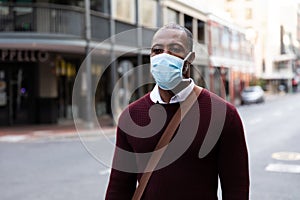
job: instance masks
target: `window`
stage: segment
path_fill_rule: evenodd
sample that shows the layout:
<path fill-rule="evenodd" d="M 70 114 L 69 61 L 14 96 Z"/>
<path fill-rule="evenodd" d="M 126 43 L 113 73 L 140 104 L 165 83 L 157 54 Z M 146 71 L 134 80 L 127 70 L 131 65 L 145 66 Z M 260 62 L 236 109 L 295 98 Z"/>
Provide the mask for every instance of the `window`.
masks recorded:
<path fill-rule="evenodd" d="M 14 2 L 21 3 L 31 3 L 33 1 L 31 0 L 17 0 Z"/>
<path fill-rule="evenodd" d="M 167 10 L 167 23 L 175 23 L 179 24 L 179 12 L 169 8 Z"/>
<path fill-rule="evenodd" d="M 14 18 L 14 26 L 15 31 L 32 31 L 33 27 L 33 20 L 32 22 L 33 16 L 33 8 L 29 7 L 15 7 L 13 8 Z"/>
<path fill-rule="evenodd" d="M 136 14 L 135 10 L 136 12 L 135 6 L 136 8 L 135 0 L 112 0 L 113 11 L 112 16 L 116 19 L 122 21 L 123 21 L 134 24 L 136 20 L 135 19 Z"/>
<path fill-rule="evenodd" d="M 211 28 L 211 40 L 212 52 L 210 52 L 214 55 L 218 55 L 220 54 L 219 49 L 220 51 L 220 28 L 217 26 L 212 25 Z"/>
<path fill-rule="evenodd" d="M 192 16 L 184 15 L 184 26 L 189 30 L 190 30 L 191 33 L 193 33 L 193 18 L 191 17 Z"/>
<path fill-rule="evenodd" d="M 139 0 L 139 14 L 140 24 L 144 26 L 151 27 L 156 27 L 157 25 L 157 1 L 155 0 Z"/>
<path fill-rule="evenodd" d="M 59 4 L 66 5 L 71 5 L 84 7 L 84 0 L 49 0 L 49 3 Z"/>
<path fill-rule="evenodd" d="M 231 40 L 231 49 L 234 51 L 238 51 L 239 49 L 240 42 L 239 33 L 236 31 L 232 31 Z"/>
<path fill-rule="evenodd" d="M 229 28 L 225 27 L 223 28 L 222 37 L 222 47 L 225 49 L 229 49 L 230 36 L 230 32 Z"/>
<path fill-rule="evenodd" d="M 197 29 L 198 27 L 198 36 L 197 38 L 199 42 L 204 43 L 205 41 L 205 23 L 203 21 L 197 20 L 198 25 Z"/>
<path fill-rule="evenodd" d="M 91 0 L 90 3 L 91 5 L 91 9 L 96 11 L 100 11 L 100 12 L 109 14 L 110 12 L 110 0 Z"/>
<path fill-rule="evenodd" d="M 232 18 L 236 18 L 236 12 L 235 11 L 231 9 L 227 9 L 226 11 L 231 17 Z"/>
<path fill-rule="evenodd" d="M 252 9 L 250 8 L 246 8 L 245 11 L 245 19 L 250 20 L 252 19 Z"/>

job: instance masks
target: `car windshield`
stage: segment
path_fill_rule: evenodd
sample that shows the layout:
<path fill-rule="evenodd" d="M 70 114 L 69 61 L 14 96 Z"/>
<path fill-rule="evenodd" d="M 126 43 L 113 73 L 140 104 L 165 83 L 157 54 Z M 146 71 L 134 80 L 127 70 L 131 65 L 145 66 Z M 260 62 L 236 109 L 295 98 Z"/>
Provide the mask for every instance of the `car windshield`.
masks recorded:
<path fill-rule="evenodd" d="M 256 87 L 247 87 L 249 88 L 245 88 L 244 91 L 245 92 L 254 92 L 260 90 Z"/>

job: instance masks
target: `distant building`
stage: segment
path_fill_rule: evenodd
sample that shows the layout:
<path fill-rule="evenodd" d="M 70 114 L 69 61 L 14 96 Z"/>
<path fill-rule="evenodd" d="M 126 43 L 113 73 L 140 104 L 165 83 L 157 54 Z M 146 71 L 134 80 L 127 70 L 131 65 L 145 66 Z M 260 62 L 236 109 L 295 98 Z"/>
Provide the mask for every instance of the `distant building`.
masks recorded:
<path fill-rule="evenodd" d="M 244 87 L 249 86 L 250 81 L 252 80 L 255 74 L 255 68 L 253 52 L 253 46 L 246 38 L 245 30 L 236 25 L 214 15 L 208 15 L 208 23 L 207 21 L 209 39 L 208 44 L 209 58 L 210 80 L 211 90 L 220 96 L 230 101 L 234 104 L 240 104 L 240 94 Z"/>
<path fill-rule="evenodd" d="M 279 0 L 274 3 L 274 1 L 248 0 L 219 0 L 225 3 L 225 9 L 230 16 L 236 23 L 245 28 L 248 29 L 247 37 L 255 44 L 255 49 L 254 51 L 256 67 L 256 76 L 264 80 L 267 84 L 265 89 L 266 89 L 272 92 L 278 92 L 279 85 L 284 85 L 287 92 L 291 91 L 292 80 L 297 74 L 297 70 L 299 63 L 299 13 L 299 9 L 297 1 L 291 0 Z"/>

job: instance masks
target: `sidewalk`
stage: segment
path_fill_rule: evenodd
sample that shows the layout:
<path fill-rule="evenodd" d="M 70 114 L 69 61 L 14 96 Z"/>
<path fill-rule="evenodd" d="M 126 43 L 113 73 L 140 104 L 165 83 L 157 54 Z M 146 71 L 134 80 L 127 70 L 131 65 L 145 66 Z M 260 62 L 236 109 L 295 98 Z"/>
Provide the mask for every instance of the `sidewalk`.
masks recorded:
<path fill-rule="evenodd" d="M 97 127 L 89 129 L 80 129 L 79 134 L 73 121 L 69 121 L 62 123 L 55 124 L 33 125 L 17 125 L 5 127 L 0 127 L 0 142 L 13 142 L 26 141 L 34 139 L 38 140 L 39 139 L 49 140 L 54 139 L 74 138 L 85 137 L 100 137 L 104 135 L 111 136 L 115 134 L 115 130 L 116 128 L 113 121 L 110 117 L 104 117 L 99 119 L 99 123 L 101 130 Z M 285 93 L 281 94 L 271 94 L 267 93 L 265 97 L 267 102 L 286 97 L 293 95 L 300 95 L 300 93 L 286 94 Z"/>
<path fill-rule="evenodd" d="M 279 99 L 292 96 L 299 95 L 300 95 L 300 91 L 298 92 L 292 92 L 288 93 L 282 92 L 274 93 L 270 93 L 266 92 L 265 95 L 265 99 L 266 101 L 270 101 Z"/>
<path fill-rule="evenodd" d="M 75 138 L 84 137 L 94 137 L 103 136 L 103 134 L 108 135 L 115 135 L 115 127 L 113 124 L 112 119 L 107 118 L 99 119 L 99 124 L 101 129 L 99 129 L 99 126 L 92 128 L 80 128 L 78 132 L 73 121 L 70 121 L 62 123 L 54 124 L 32 125 L 17 125 L 5 127 L 0 127 L 0 142 L 17 142 L 32 139 L 46 139 L 51 140 L 49 139 L 71 138 Z"/>

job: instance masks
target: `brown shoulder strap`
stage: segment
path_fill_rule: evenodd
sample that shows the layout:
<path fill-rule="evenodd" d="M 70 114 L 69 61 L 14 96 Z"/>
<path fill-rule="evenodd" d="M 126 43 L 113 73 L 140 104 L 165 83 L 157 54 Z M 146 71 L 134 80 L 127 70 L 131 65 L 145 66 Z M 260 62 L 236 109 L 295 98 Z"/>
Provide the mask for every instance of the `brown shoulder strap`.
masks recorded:
<path fill-rule="evenodd" d="M 146 171 L 142 176 L 133 196 L 132 200 L 140 200 L 151 176 L 153 171 L 157 165 L 163 154 L 166 149 L 166 145 L 169 143 L 175 132 L 181 121 L 190 109 L 194 103 L 196 101 L 202 90 L 202 88 L 195 86 L 193 90 L 189 96 L 187 98 L 180 106 L 173 117 L 172 118 L 164 132 L 155 148 L 155 149 L 148 162 L 145 171 Z M 157 150 L 162 148 L 164 147 L 165 148 L 160 151 L 154 152 Z"/>

